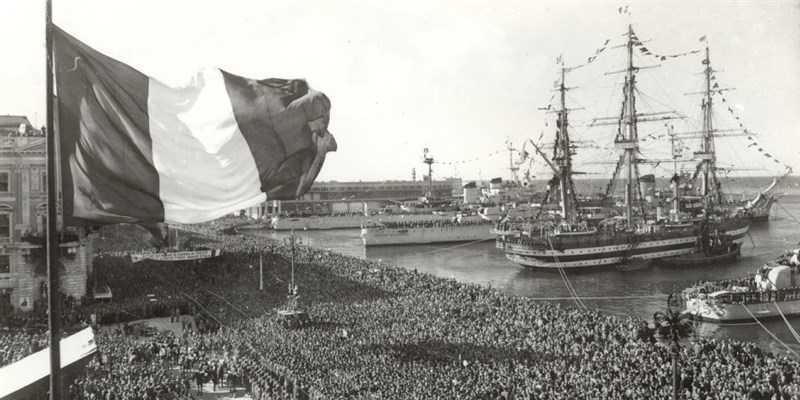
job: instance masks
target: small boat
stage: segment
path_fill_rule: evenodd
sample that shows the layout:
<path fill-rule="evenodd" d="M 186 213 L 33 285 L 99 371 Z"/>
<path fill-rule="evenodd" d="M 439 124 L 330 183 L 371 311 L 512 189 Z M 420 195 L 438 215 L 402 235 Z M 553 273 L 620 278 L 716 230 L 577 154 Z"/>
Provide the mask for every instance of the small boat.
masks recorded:
<path fill-rule="evenodd" d="M 719 250 L 706 253 L 700 252 L 687 254 L 671 258 L 666 258 L 659 260 L 661 264 L 679 266 L 696 266 L 723 263 L 734 260 L 740 255 L 740 244 L 734 244 L 729 247 Z"/>
<path fill-rule="evenodd" d="M 761 267 L 755 274 L 737 279 L 700 282 L 685 289 L 682 295 L 685 307 L 683 312 L 698 320 L 719 323 L 743 321 L 758 319 L 800 317 L 800 262 L 798 258 L 800 247 Z"/>
<path fill-rule="evenodd" d="M 629 259 L 631 260 L 622 261 L 614 267 L 616 270 L 625 272 L 641 270 L 649 268 L 651 265 L 651 261 L 642 259 Z"/>

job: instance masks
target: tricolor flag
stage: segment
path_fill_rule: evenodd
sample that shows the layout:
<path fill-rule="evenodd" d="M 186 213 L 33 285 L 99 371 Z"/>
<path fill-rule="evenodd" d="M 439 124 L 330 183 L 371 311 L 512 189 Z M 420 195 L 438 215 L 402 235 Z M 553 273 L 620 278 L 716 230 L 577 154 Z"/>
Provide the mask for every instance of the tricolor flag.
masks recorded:
<path fill-rule="evenodd" d="M 297 199 L 308 190 L 322 167 L 327 152 L 336 150 L 336 142 L 328 130 L 330 101 L 324 94 L 311 89 L 305 81 L 277 79 L 256 80 L 240 77 L 218 69 L 201 69 L 187 86 L 170 87 L 96 51 L 54 26 L 55 73 L 58 97 L 58 134 L 60 143 L 65 225 L 75 226 L 125 222 L 134 223 L 170 222 L 195 223 L 211 220 L 267 200 Z"/>

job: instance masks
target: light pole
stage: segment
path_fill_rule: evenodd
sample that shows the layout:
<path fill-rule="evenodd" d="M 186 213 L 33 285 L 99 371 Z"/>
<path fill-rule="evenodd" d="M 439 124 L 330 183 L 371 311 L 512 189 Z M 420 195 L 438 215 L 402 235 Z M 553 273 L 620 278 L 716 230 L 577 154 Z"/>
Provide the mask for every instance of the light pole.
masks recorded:
<path fill-rule="evenodd" d="M 301 241 L 295 236 L 292 230 L 291 236 L 284 238 L 284 242 L 291 247 L 291 277 L 290 290 L 293 293 L 295 285 L 294 274 L 295 252 L 295 247 L 297 243 L 301 243 Z"/>
<path fill-rule="evenodd" d="M 678 361 L 680 345 L 679 339 L 687 336 L 692 329 L 691 320 L 689 314 L 682 314 L 678 311 L 673 311 L 673 298 L 675 294 L 674 292 L 668 296 L 667 303 L 667 313 L 659 312 L 654 313 L 653 318 L 656 339 L 666 340 L 670 340 L 670 352 L 672 360 L 673 378 L 673 400 L 679 400 L 679 384 Z M 662 333 L 663 330 L 668 330 L 669 337 L 665 337 Z"/>

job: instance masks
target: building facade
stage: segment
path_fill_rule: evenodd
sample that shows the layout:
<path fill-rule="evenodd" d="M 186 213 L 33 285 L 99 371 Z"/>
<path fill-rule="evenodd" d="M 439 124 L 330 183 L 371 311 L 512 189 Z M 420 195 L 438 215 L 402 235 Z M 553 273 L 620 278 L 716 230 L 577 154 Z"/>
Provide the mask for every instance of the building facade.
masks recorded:
<path fill-rule="evenodd" d="M 374 182 L 315 182 L 308 191 L 297 201 L 333 201 L 346 199 L 365 200 L 391 200 L 414 199 L 425 196 L 432 185 L 427 181 L 378 181 Z M 461 179 L 450 179 L 441 181 L 434 181 L 432 187 L 433 192 L 431 197 L 438 198 L 446 198 L 451 197 L 456 193 L 460 194 L 461 186 Z"/>
<path fill-rule="evenodd" d="M 410 200 L 417 200 L 421 197 L 425 197 L 432 187 L 433 198 L 447 198 L 458 197 L 462 195 L 462 180 L 458 178 L 450 178 L 440 181 L 433 181 L 433 185 L 428 181 L 379 181 L 357 182 L 315 182 L 307 192 L 300 198 L 296 200 L 275 202 L 269 201 L 261 205 L 242 210 L 242 214 L 253 218 L 261 218 L 268 214 L 279 214 L 283 212 L 305 213 L 319 215 L 335 213 L 344 213 L 363 212 L 365 204 L 371 209 L 379 209 L 382 203 Z"/>
<path fill-rule="evenodd" d="M 47 283 L 46 253 L 45 246 L 47 219 L 47 199 L 46 142 L 40 131 L 32 127 L 26 117 L 16 116 L 0 116 L 0 312 L 5 313 L 12 309 L 27 311 L 32 310 L 37 302 L 46 302 L 46 293 L 41 290 Z M 60 286 L 63 294 L 71 296 L 77 301 L 87 294 L 87 279 L 91 271 L 91 247 L 87 240 L 79 241 L 76 236 L 74 240 L 66 239 L 60 245 L 62 263 Z"/>

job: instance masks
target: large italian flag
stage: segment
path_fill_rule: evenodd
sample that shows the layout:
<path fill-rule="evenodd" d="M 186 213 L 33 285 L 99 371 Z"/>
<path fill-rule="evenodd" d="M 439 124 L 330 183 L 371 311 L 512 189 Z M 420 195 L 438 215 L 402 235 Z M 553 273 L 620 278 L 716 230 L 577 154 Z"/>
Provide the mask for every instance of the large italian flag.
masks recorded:
<path fill-rule="evenodd" d="M 58 109 L 57 133 L 60 141 L 63 200 L 65 224 L 74 226 L 124 222 L 163 222 L 194 223 L 212 220 L 230 212 L 270 200 L 296 199 L 306 192 L 320 171 L 327 152 L 336 150 L 336 142 L 328 130 L 330 101 L 324 94 L 313 90 L 302 80 L 269 79 L 261 80 L 248 79 L 217 69 L 205 69 L 198 72 L 186 87 L 170 87 L 96 51 L 54 26 L 54 46 Z"/>

